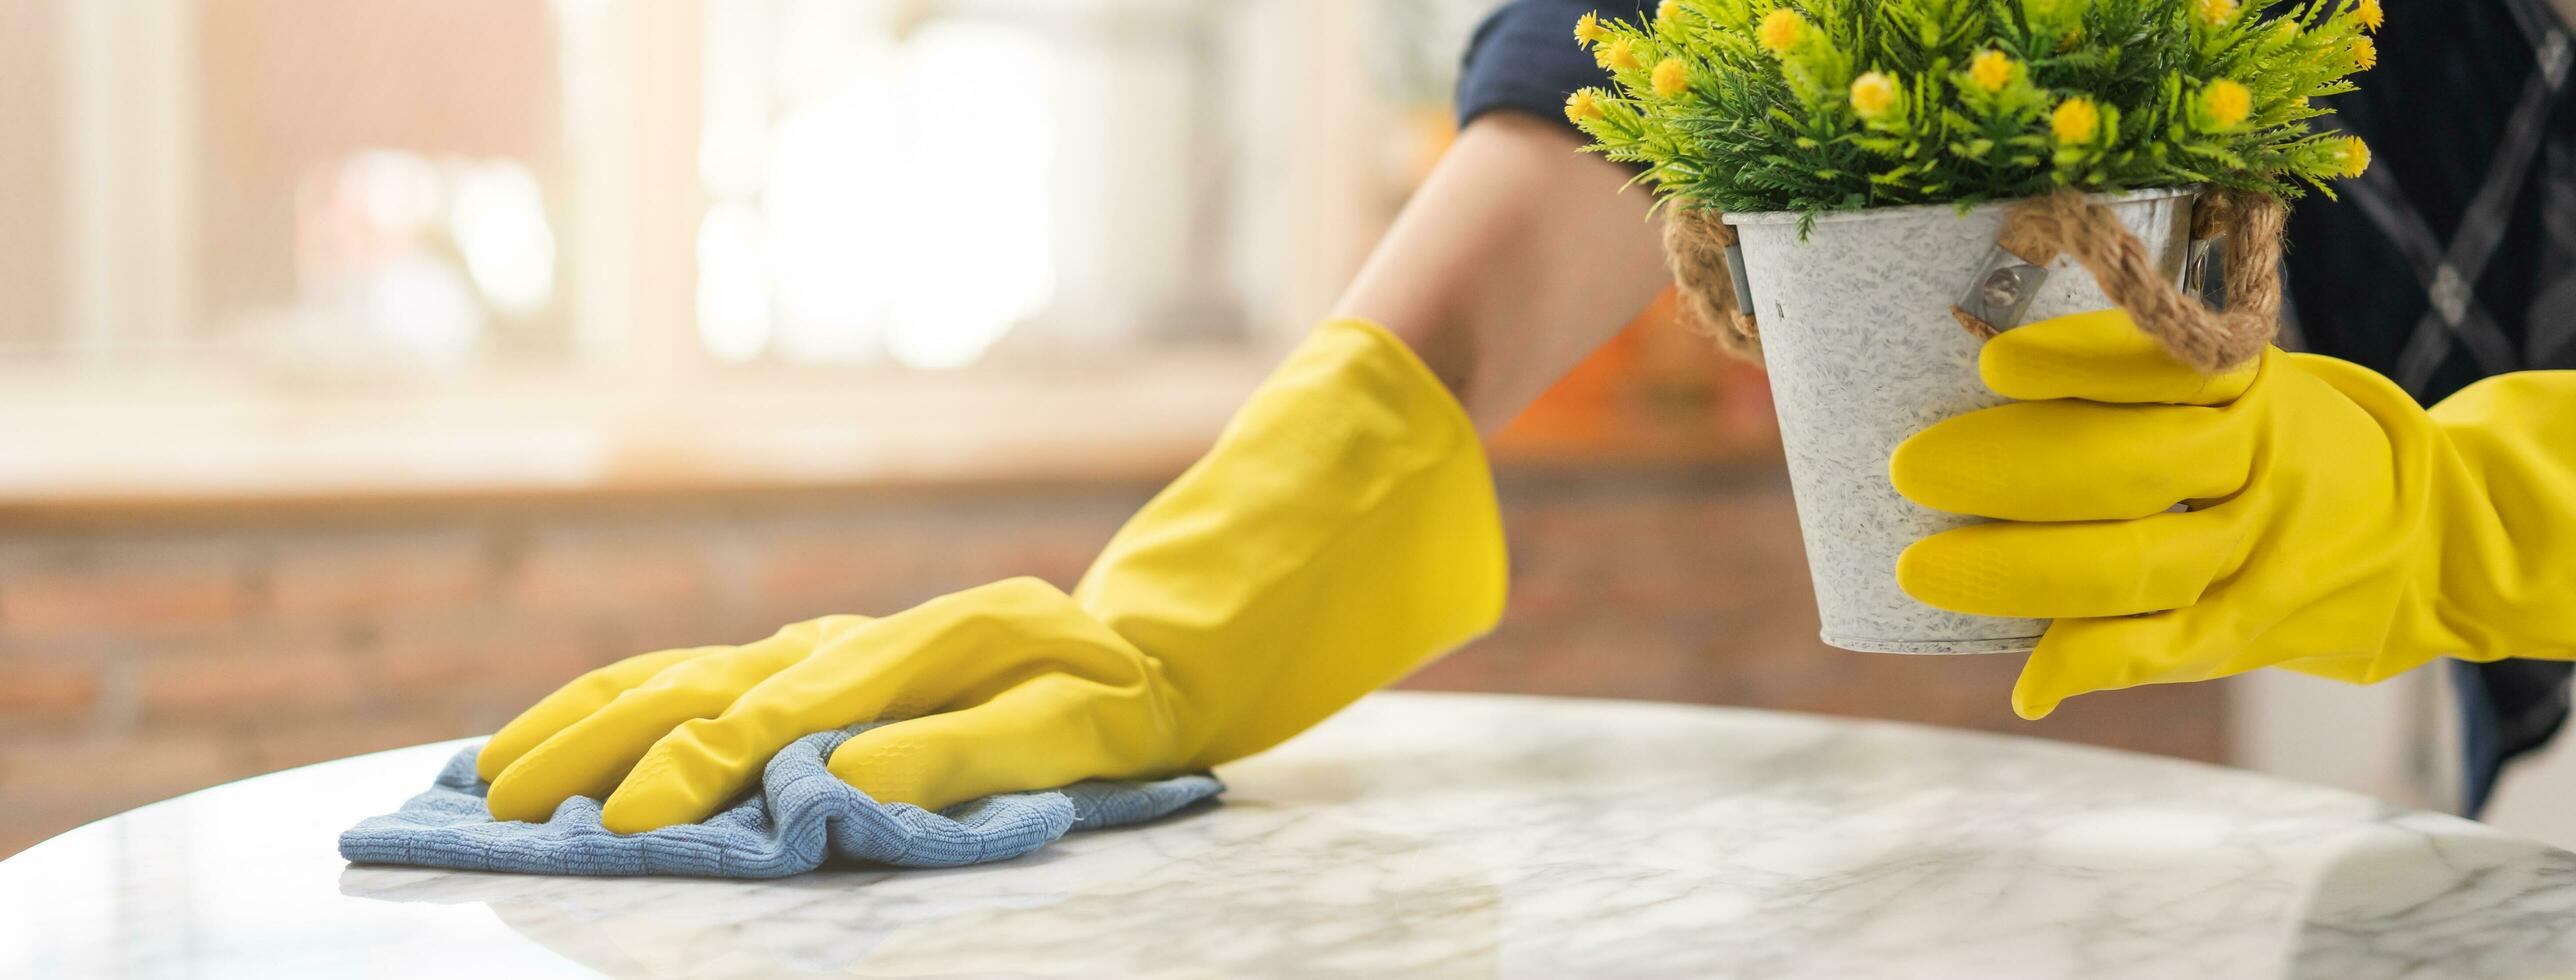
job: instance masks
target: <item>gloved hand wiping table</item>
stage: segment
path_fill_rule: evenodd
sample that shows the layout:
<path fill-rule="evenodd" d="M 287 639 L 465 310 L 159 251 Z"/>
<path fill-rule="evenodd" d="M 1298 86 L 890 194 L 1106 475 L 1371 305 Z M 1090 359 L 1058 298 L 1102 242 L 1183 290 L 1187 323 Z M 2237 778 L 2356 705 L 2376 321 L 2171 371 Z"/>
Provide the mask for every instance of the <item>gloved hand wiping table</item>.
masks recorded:
<path fill-rule="evenodd" d="M 481 750 L 473 767 L 494 820 L 543 824 L 574 798 L 603 799 L 596 825 L 618 835 L 700 823 L 760 788 L 786 820 L 775 756 L 808 735 L 874 722 L 831 747 L 824 767 L 867 801 L 938 811 L 981 798 L 1080 784 L 1096 798 L 1181 800 L 1168 784 L 1095 782 L 1167 779 L 1267 748 L 1494 625 L 1504 604 L 1505 562 L 1496 503 L 1475 427 L 1446 389 L 1396 338 L 1371 323 L 1347 319 L 1322 324 L 1240 411 L 1211 452 L 1130 520 L 1070 595 L 1038 579 L 1013 579 L 952 594 L 886 617 L 834 616 L 794 624 L 757 643 L 647 653 L 594 670 L 556 691 L 503 727 Z M 351 856 L 450 865 L 474 849 L 400 841 Z M 510 870 L 577 868 L 541 855 Z M 874 821 L 879 814 L 854 798 L 832 807 Z M 854 857 L 888 860 L 875 850 L 845 848 Z M 810 783 L 811 764 L 790 775 Z M 621 850 L 609 866 L 634 864 Z"/>
<path fill-rule="evenodd" d="M 607 828 L 626 833 L 701 820 L 746 790 L 770 756 L 799 737 L 864 721 L 905 718 L 858 735 L 832 753 L 830 770 L 875 799 L 937 808 L 998 792 L 1200 770 L 1270 746 L 1494 624 L 1504 601 L 1504 557 L 1492 489 L 1474 427 L 1445 389 L 1399 342 L 1371 323 L 1338 320 L 1321 326 L 1239 413 L 1213 450 L 1125 525 L 1071 595 L 1035 579 L 1010 580 L 950 595 L 884 618 L 838 616 L 797 624 L 755 644 L 651 653 L 596 670 L 545 699 L 499 731 L 478 760 L 498 819 L 541 820 L 568 796 L 604 796 Z"/>

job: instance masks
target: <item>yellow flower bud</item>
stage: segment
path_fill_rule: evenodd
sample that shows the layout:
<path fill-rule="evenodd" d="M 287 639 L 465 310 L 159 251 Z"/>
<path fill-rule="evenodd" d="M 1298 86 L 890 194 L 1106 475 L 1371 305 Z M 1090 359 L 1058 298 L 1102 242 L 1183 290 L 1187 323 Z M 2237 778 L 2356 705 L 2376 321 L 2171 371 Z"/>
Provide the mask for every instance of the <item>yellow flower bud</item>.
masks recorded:
<path fill-rule="evenodd" d="M 2213 26 L 2227 23 L 2237 14 L 2239 6 L 2238 0 L 2196 0 L 2195 13 L 2205 23 Z"/>
<path fill-rule="evenodd" d="M 2063 101 L 2052 113 L 2050 121 L 2052 131 L 2059 143 L 2065 145 L 2081 145 L 2091 142 L 2098 134 L 2100 126 L 2100 111 L 2090 99 L 2076 95 Z"/>
<path fill-rule="evenodd" d="M 1678 96 L 1688 90 L 1688 80 L 1686 67 L 1680 59 L 1668 57 L 1657 64 L 1651 78 L 1653 91 L 1660 97 L 1668 99 Z"/>
<path fill-rule="evenodd" d="M 2353 38 L 2351 50 L 2359 67 L 2364 70 L 2375 68 L 2377 61 L 2375 44 L 2369 37 L 2361 36 Z"/>
<path fill-rule="evenodd" d="M 2202 108 L 2212 123 L 2219 128 L 2230 128 L 2242 123 L 2251 115 L 2252 95 L 2244 85 L 2231 79 L 2220 79 L 2211 83 L 2201 93 Z"/>
<path fill-rule="evenodd" d="M 1657 9 L 1656 20 L 1669 22 L 1677 16 L 1681 10 L 1679 0 L 1662 0 Z"/>
<path fill-rule="evenodd" d="M 1630 70 L 1639 67 L 1640 63 L 1631 41 L 1622 37 L 1600 49 L 1597 60 L 1600 66 L 1615 70 Z"/>
<path fill-rule="evenodd" d="M 1586 46 L 1598 45 L 1607 35 L 1607 31 L 1600 22 L 1597 13 L 1587 12 L 1578 19 L 1574 31 L 1577 41 Z"/>
<path fill-rule="evenodd" d="M 2370 149 L 2364 141 L 2357 137 L 2346 136 L 2334 150 L 2332 159 L 2340 176 L 2349 178 L 2361 176 L 2369 168 L 2372 158 Z"/>
<path fill-rule="evenodd" d="M 2358 20 L 2365 30 L 2376 31 L 2384 24 L 2384 13 L 2380 0 L 2360 0 L 2357 9 Z"/>
<path fill-rule="evenodd" d="M 1763 47 L 1774 54 L 1782 54 L 1805 38 L 1809 24 L 1795 11 L 1784 8 L 1774 10 L 1764 18 L 1758 29 L 1758 39 Z"/>
<path fill-rule="evenodd" d="M 2013 59 L 1999 51 L 1989 49 L 1978 53 L 1970 60 L 1969 73 L 1972 82 L 1979 88 L 1990 93 L 1998 92 L 2012 79 Z"/>
<path fill-rule="evenodd" d="M 1567 99 L 1565 105 L 1565 113 L 1568 120 L 1579 125 L 1588 120 L 1600 118 L 1602 113 L 1598 97 L 1592 89 L 1575 90 Z"/>
<path fill-rule="evenodd" d="M 1862 74 L 1851 83 L 1849 95 L 1854 110 L 1864 119 L 1874 119 L 1882 116 L 1895 106 L 1899 94 L 1894 81 L 1883 73 L 1872 71 Z"/>

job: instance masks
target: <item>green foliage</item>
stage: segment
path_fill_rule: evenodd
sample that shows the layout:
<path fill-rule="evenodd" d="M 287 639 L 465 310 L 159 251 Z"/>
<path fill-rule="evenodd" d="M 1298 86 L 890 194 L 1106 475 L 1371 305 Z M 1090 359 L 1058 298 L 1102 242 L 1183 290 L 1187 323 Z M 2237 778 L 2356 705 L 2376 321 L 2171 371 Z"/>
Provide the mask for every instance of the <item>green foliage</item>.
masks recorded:
<path fill-rule="evenodd" d="M 1736 211 L 1829 211 L 1936 202 L 1960 204 L 2037 195 L 2059 187 L 2106 191 L 2201 184 L 2253 189 L 2290 197 L 2366 168 L 2369 149 L 2354 137 L 2312 131 L 2313 98 L 2352 90 L 2348 77 L 2375 64 L 2379 0 L 2138 0 L 1668 0 L 1648 24 L 1585 19 L 1576 34 L 1615 79 L 1614 87 L 1576 92 L 1566 111 L 1609 159 L 1636 163 L 1666 201 Z"/>

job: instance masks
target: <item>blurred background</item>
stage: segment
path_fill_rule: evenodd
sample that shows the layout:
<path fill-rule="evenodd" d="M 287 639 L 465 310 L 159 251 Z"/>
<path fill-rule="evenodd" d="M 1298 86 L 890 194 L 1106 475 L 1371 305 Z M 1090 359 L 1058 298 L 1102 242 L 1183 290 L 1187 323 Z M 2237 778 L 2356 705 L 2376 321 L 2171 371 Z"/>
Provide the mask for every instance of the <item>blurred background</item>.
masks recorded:
<path fill-rule="evenodd" d="M 1196 455 L 1264 370 L 1326 307 L 1450 138 L 1449 91 L 1463 41 L 1489 0 L 0 0 L 0 856 L 113 811 L 240 776 L 376 749 L 483 733 L 579 670 L 652 648 L 747 640 L 824 612 L 882 612 L 1015 573 L 1070 583 L 1123 517 Z M 2441 802 L 2448 726 L 2429 682 L 2349 690 L 2286 677 L 2086 698 L 2036 726 L 2005 709 L 2017 658 L 1904 658 L 1822 648 L 1762 378 L 1673 324 L 1668 304 L 1648 313 L 1505 435 L 1497 455 L 1513 550 L 1514 606 L 1502 631 L 1407 682 L 1413 687 L 1668 699 L 1937 722 L 2246 764 L 2416 802 Z"/>

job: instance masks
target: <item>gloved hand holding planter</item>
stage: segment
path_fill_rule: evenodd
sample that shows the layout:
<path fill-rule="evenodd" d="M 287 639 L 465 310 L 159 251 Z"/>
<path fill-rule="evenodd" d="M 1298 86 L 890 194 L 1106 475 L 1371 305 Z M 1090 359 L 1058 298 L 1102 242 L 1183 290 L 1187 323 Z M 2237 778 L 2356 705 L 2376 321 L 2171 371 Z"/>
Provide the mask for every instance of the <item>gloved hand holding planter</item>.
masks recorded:
<path fill-rule="evenodd" d="M 2343 91 L 2376 61 L 2377 0 L 2270 6 L 2215 0 L 2130 3 L 1804 0 L 1785 4 L 1676 0 L 1645 25 L 1588 22 L 1580 29 L 1618 88 L 1577 94 L 1567 111 L 1611 157 L 1640 163 L 1675 209 L 1674 264 L 1721 332 L 1767 354 L 1830 643 L 1899 653 L 2034 650 L 2012 697 L 2017 712 L 2035 719 L 2085 691 L 2210 678 L 2270 666 L 2369 683 L 2439 658 L 2576 657 L 2576 374 L 2529 373 L 2489 379 L 2426 411 L 2388 380 L 2352 364 L 2270 348 L 2281 199 L 2368 167 L 2365 145 L 2308 128 L 2316 97 Z M 2171 287 L 2181 259 L 2180 221 L 2099 192 L 2188 185 L 2204 189 L 2194 233 L 2226 232 L 2227 312 L 2214 313 Z M 1856 208 L 1951 202 L 1956 218 Z M 1982 200 L 2055 194 L 2023 205 L 1971 208 Z M 2087 273 L 2100 292 L 2068 294 L 2066 278 Z"/>
<path fill-rule="evenodd" d="M 2255 362 L 2213 378 L 2180 364 L 2116 310 L 2060 318 L 2007 331 L 1986 344 L 1979 360 L 1984 384 L 2018 402 L 1949 419 L 1905 441 L 1891 463 L 1895 487 L 1921 506 L 1998 520 L 1930 536 L 1904 551 L 1897 577 L 1922 602 L 1968 614 L 2054 618 L 2012 694 L 2016 712 L 2042 718 L 2069 696 L 2142 684 L 2201 680 L 2272 666 L 2366 684 L 2444 657 L 2576 659 L 2576 371 L 2527 372 L 2486 379 L 2426 410 L 2381 375 L 2341 360 L 2269 349 Z"/>
<path fill-rule="evenodd" d="M 1666 207 L 1673 269 L 1711 331 L 1767 364 L 1827 644 L 1852 650 L 1922 654 L 2032 651 L 2050 627 L 2040 605 L 1924 603 L 1897 581 L 1898 556 L 1912 543 L 1980 520 L 1910 502 L 1889 479 L 1886 463 L 1900 441 L 1929 425 L 2005 401 L 1977 379 L 1980 347 L 2028 322 L 2122 305 L 2185 373 L 2219 374 L 2255 358 L 2276 328 L 2279 290 L 2275 269 L 2285 199 L 2365 169 L 2369 152 L 2357 139 L 2314 129 L 2315 97 L 2343 92 L 2376 60 L 2377 0 L 2268 5 L 2221 0 L 2006 0 L 1671 0 L 1643 24 L 1588 18 L 1576 28 L 1614 84 L 1575 93 L 1565 111 L 1607 157 L 1640 165 Z M 2223 237 L 2227 311 L 2214 313 L 2181 292 L 2199 242 Z M 2089 447 L 2057 455 L 2143 451 Z"/>

